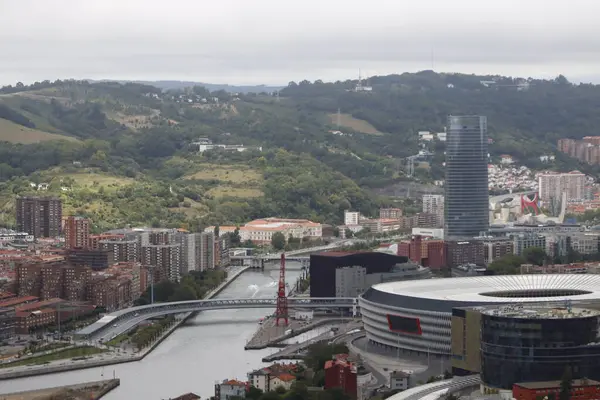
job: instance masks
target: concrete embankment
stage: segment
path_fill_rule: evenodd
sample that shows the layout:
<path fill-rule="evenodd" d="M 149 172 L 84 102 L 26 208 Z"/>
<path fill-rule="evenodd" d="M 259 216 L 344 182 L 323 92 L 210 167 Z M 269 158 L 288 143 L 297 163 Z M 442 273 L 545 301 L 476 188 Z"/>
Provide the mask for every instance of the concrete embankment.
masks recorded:
<path fill-rule="evenodd" d="M 183 323 L 196 313 L 188 313 L 180 320 L 171 327 L 150 346 L 138 353 L 110 358 L 105 360 L 92 358 L 88 360 L 75 361 L 62 365 L 52 365 L 33 367 L 23 367 L 15 371 L 3 371 L 0 368 L 0 380 L 19 378 L 63 372 L 74 370 L 91 368 L 137 361 L 142 360 Z M 240 275 L 246 271 L 249 267 L 245 267 L 238 270 L 217 287 L 206 295 L 204 299 L 210 299 L 218 294 Z"/>
<path fill-rule="evenodd" d="M 257 350 L 264 349 L 268 347 L 280 347 L 279 344 L 283 341 L 292 338 L 301 334 L 325 325 L 343 322 L 349 319 L 335 318 L 325 318 L 300 327 L 294 328 L 291 332 L 276 336 L 268 335 L 258 335 L 259 331 L 248 343 L 245 347 L 245 350 Z M 266 326 L 260 328 L 262 329 L 269 329 L 272 327 Z M 265 337 L 267 339 L 261 339 Z"/>
<path fill-rule="evenodd" d="M 88 398 L 94 400 L 100 399 L 108 393 L 120 385 L 120 379 L 111 379 L 102 381 L 88 382 L 79 384 L 62 386 L 43 389 L 2 394 L 1 397 L 4 400 L 26 400 L 64 398 L 75 398 L 74 395 L 78 398 Z"/>

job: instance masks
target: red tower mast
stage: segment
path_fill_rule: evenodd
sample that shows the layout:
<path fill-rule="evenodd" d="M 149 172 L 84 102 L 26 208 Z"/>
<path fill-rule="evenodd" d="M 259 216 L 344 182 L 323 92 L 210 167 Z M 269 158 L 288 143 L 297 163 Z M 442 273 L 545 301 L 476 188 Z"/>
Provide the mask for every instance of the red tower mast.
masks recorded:
<path fill-rule="evenodd" d="M 275 314 L 276 318 L 276 325 L 279 326 L 279 319 L 285 319 L 285 325 L 288 325 L 288 304 L 286 292 L 285 277 L 285 255 L 283 252 L 281 255 L 280 272 L 276 310 Z"/>

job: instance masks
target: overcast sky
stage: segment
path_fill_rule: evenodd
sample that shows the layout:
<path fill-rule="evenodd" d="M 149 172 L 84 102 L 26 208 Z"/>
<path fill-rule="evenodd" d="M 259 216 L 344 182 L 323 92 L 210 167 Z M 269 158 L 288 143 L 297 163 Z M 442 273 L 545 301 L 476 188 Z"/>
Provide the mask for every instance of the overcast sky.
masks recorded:
<path fill-rule="evenodd" d="M 0 85 L 67 78 L 165 80 L 189 80 L 213 83 L 248 84 L 283 84 L 304 79 L 342 80 L 357 77 L 359 68 L 367 76 L 432 69 L 445 72 L 498 73 L 515 76 L 552 77 L 562 73 L 572 80 L 600 81 L 600 25 L 597 21 L 600 10 L 600 0 L 197 0 L 0 0 Z"/>

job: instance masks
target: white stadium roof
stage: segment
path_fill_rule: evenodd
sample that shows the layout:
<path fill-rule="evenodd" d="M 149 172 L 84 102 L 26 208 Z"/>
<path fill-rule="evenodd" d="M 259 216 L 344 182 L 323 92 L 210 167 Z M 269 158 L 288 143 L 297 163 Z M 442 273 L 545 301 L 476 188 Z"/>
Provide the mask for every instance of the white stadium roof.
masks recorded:
<path fill-rule="evenodd" d="M 484 276 L 438 279 L 431 279 L 391 282 L 374 285 L 372 289 L 380 292 L 403 296 L 425 299 L 445 301 L 486 303 L 513 302 L 554 302 L 568 300 L 600 300 L 600 275 L 576 274 L 536 274 L 534 275 L 518 275 Z"/>

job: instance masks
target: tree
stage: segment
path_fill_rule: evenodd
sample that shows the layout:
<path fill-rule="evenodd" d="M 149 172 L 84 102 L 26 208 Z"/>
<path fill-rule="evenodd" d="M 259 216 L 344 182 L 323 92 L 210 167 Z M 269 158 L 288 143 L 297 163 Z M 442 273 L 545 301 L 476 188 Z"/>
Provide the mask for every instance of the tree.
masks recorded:
<path fill-rule="evenodd" d="M 525 263 L 524 257 L 512 254 L 508 254 L 495 260 L 490 264 L 488 268 L 495 274 L 499 275 L 503 275 L 516 274 L 521 264 Z"/>
<path fill-rule="evenodd" d="M 253 400 L 257 400 L 263 395 L 263 391 L 253 386 L 250 386 L 246 394 L 246 398 L 249 399 Z"/>
<path fill-rule="evenodd" d="M 236 228 L 233 233 L 230 234 L 230 242 L 231 246 L 237 247 L 238 246 L 241 244 L 241 239 L 239 227 L 236 227 Z"/>
<path fill-rule="evenodd" d="M 271 243 L 273 247 L 277 250 L 281 250 L 285 248 L 286 243 L 286 239 L 283 233 L 279 232 L 277 232 L 272 235 Z"/>
<path fill-rule="evenodd" d="M 544 249 L 537 247 L 529 247 L 524 249 L 522 255 L 525 260 L 529 263 L 536 265 L 543 265 L 545 261 L 546 261 L 548 257 Z"/>
<path fill-rule="evenodd" d="M 218 238 L 220 233 L 220 229 L 219 225 L 216 225 L 214 229 L 214 234 L 215 238 Z"/>
<path fill-rule="evenodd" d="M 559 400 L 570 400 L 573 381 L 572 371 L 570 366 L 566 366 L 563 375 L 561 379 L 559 396 Z"/>

